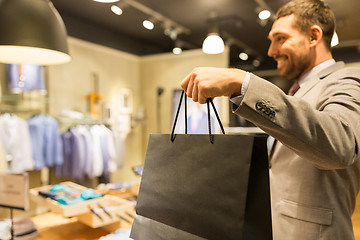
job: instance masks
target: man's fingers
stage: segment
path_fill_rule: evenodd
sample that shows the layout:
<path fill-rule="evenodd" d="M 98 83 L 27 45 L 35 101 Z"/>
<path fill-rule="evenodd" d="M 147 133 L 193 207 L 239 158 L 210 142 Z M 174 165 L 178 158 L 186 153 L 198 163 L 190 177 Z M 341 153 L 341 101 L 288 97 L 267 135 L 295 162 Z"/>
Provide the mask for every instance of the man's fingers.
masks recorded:
<path fill-rule="evenodd" d="M 190 79 L 192 73 L 189 73 L 182 81 L 180 85 L 185 92 L 187 91 L 188 86 Z"/>
<path fill-rule="evenodd" d="M 192 91 L 192 96 L 191 96 L 194 102 L 198 102 L 198 86 L 196 81 L 193 81 L 194 83 Z"/>
<path fill-rule="evenodd" d="M 190 80 L 187 87 L 186 94 L 188 97 L 192 98 L 192 94 L 194 86 L 194 82 L 191 78 Z"/>
<path fill-rule="evenodd" d="M 197 75 L 197 74 L 194 73 L 194 71 L 190 73 L 186 79 L 187 82 L 183 83 L 188 85 L 186 87 L 186 91 L 185 91 L 187 96 L 191 98 L 192 98 L 193 94 L 193 89 L 197 86 L 194 86 Z"/>
<path fill-rule="evenodd" d="M 200 93 L 198 84 L 200 84 L 199 80 L 197 79 L 198 77 L 198 73 L 195 68 L 190 74 L 188 74 L 180 84 L 183 89 L 188 97 L 193 99 L 192 100 L 195 102 L 200 102 L 200 98 L 203 98 Z M 201 99 L 201 103 L 206 103 L 206 99 Z"/>

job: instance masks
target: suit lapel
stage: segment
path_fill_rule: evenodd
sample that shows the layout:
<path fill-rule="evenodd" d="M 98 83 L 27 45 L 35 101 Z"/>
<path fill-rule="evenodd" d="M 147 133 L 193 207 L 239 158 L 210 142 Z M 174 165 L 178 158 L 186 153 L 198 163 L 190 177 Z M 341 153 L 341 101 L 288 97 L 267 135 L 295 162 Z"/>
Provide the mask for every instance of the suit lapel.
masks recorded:
<path fill-rule="evenodd" d="M 317 84 L 318 84 L 321 79 L 323 79 L 328 76 L 332 73 L 344 67 L 344 63 L 342 62 L 338 62 L 321 71 L 310 79 L 308 82 L 295 93 L 295 97 L 296 96 L 301 98 L 303 96 Z"/>

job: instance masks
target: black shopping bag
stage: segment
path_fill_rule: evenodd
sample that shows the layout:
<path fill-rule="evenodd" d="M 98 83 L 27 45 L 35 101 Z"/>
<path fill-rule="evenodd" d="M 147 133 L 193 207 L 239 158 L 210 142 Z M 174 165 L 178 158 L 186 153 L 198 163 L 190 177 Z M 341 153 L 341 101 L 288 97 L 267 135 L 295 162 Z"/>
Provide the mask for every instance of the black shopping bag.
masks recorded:
<path fill-rule="evenodd" d="M 211 129 L 209 134 L 151 134 L 149 141 L 136 209 L 137 215 L 132 227 L 131 237 L 136 240 L 144 239 L 189 240 L 208 239 L 225 240 L 229 239 L 260 240 L 272 239 L 269 187 L 268 165 L 266 147 L 266 136 L 234 135 L 211 134 Z"/>

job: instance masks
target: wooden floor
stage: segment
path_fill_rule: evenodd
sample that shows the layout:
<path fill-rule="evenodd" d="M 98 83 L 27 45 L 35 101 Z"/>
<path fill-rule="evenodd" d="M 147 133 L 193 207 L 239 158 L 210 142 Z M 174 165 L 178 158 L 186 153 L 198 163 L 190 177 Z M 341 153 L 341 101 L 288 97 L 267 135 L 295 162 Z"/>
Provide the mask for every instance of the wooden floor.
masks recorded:
<path fill-rule="evenodd" d="M 354 233 L 355 237 L 356 240 L 360 240 L 360 193 L 357 198 L 356 208 L 354 213 L 352 217 Z"/>

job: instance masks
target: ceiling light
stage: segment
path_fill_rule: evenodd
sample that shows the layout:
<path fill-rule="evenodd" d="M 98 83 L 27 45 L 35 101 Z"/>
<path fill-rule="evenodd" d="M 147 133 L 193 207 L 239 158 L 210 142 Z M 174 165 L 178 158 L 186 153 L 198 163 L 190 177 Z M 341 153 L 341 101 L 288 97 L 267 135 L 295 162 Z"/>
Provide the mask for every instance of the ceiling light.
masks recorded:
<path fill-rule="evenodd" d="M 242 51 L 239 55 L 239 58 L 244 61 L 248 60 L 249 57 L 247 53 L 243 52 Z"/>
<path fill-rule="evenodd" d="M 111 7 L 111 11 L 115 14 L 120 16 L 123 12 L 121 8 L 119 6 L 113 5 Z"/>
<path fill-rule="evenodd" d="M 182 49 L 179 47 L 174 47 L 172 51 L 175 55 L 178 55 L 182 53 Z"/>
<path fill-rule="evenodd" d="M 224 42 L 220 36 L 216 33 L 210 33 L 203 42 L 202 51 L 207 54 L 218 54 L 223 52 L 224 50 Z"/>
<path fill-rule="evenodd" d="M 174 42 L 174 46 L 173 51 L 172 49 L 173 54 L 178 55 L 182 53 L 182 49 L 183 43 L 181 40 L 175 38 L 174 40 L 173 38 Z"/>
<path fill-rule="evenodd" d="M 217 23 L 215 18 L 216 14 L 215 12 L 211 12 L 211 15 L 209 20 L 209 29 L 208 34 L 203 43 L 202 47 L 202 51 L 207 54 L 218 54 L 223 52 L 225 48 L 223 39 L 220 37 L 219 32 L 219 28 L 218 23 Z"/>
<path fill-rule="evenodd" d="M 254 67 L 259 67 L 261 63 L 261 61 L 257 59 L 254 59 L 252 63 Z"/>
<path fill-rule="evenodd" d="M 148 20 L 144 20 L 143 23 L 143 25 L 146 29 L 151 30 L 154 28 L 154 23 L 152 21 Z"/>
<path fill-rule="evenodd" d="M 120 1 L 118 0 L 92 0 L 96 2 L 107 3 L 112 3 Z"/>
<path fill-rule="evenodd" d="M 339 44 L 339 39 L 337 33 L 335 32 L 332 38 L 331 43 L 331 47 L 333 47 Z"/>
<path fill-rule="evenodd" d="M 66 28 L 59 14 L 52 4 L 49 0 L 4 0 L 0 2 L 0 62 L 5 63 L 31 63 L 41 65 L 48 65 L 64 63 L 70 61 L 71 58 L 68 52 Z"/>
<path fill-rule="evenodd" d="M 265 10 L 260 11 L 258 15 L 259 19 L 262 20 L 266 20 L 270 18 L 271 14 L 271 13 L 270 11 L 265 9 Z"/>

